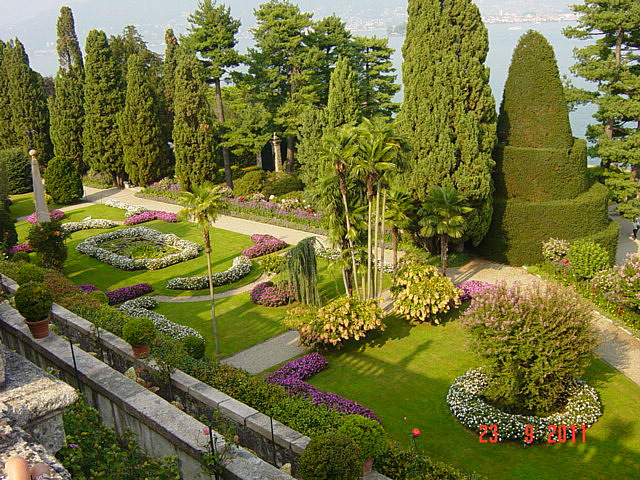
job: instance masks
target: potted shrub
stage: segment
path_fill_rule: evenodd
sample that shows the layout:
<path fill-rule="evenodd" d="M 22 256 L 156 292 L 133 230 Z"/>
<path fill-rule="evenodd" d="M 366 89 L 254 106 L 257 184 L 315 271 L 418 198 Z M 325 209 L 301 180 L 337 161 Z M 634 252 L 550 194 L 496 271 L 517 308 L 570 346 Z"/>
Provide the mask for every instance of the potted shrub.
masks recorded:
<path fill-rule="evenodd" d="M 132 346 L 133 351 L 135 358 L 146 358 L 149 354 L 149 344 L 156 338 L 156 328 L 152 320 L 144 317 L 136 317 L 138 318 L 133 318 L 125 323 L 122 329 L 122 338 Z"/>
<path fill-rule="evenodd" d="M 49 335 L 49 317 L 53 301 L 53 297 L 45 285 L 39 282 L 28 282 L 17 289 L 15 296 L 15 300 L 16 308 L 25 319 L 28 326 L 34 338 L 43 338 Z"/>
<path fill-rule="evenodd" d="M 337 432 L 331 432 L 312 439 L 307 446 L 300 459 L 298 472 L 303 480 L 330 480 L 334 479 L 349 480 L 358 480 L 362 472 L 362 462 L 359 448 L 353 440 Z"/>
<path fill-rule="evenodd" d="M 372 419 L 364 417 L 360 415 L 346 415 L 342 424 L 337 431 L 355 441 L 359 448 L 361 456 L 361 460 L 364 462 L 363 469 L 363 476 L 367 475 L 371 472 L 374 458 L 385 453 L 387 449 L 387 442 L 385 432 L 380 423 Z"/>

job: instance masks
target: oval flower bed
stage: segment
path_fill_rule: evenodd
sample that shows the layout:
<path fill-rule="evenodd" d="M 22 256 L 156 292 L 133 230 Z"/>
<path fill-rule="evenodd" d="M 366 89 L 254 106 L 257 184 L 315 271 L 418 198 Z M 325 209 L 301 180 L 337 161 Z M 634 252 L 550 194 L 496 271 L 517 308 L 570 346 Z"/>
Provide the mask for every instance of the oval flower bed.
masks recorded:
<path fill-rule="evenodd" d="M 66 233 L 72 233 L 83 230 L 88 229 L 110 229 L 115 227 L 119 225 L 115 221 L 104 219 L 89 219 L 79 222 L 66 222 L 61 225 L 61 229 Z"/>
<path fill-rule="evenodd" d="M 124 224 L 127 225 L 134 225 L 158 219 L 167 222 L 172 223 L 176 223 L 178 220 L 176 214 L 169 212 L 156 210 L 153 210 L 131 216 L 125 219 Z"/>
<path fill-rule="evenodd" d="M 251 272 L 252 262 L 247 257 L 240 255 L 233 260 L 232 265 L 228 270 L 212 274 L 212 279 L 214 287 L 233 283 L 247 276 Z M 169 280 L 166 287 L 167 289 L 178 290 L 200 290 L 209 288 L 209 280 L 207 275 L 196 277 L 178 277 Z"/>
<path fill-rule="evenodd" d="M 270 307 L 277 307 L 289 304 L 295 300 L 295 291 L 293 285 L 286 281 L 279 284 L 275 284 L 270 281 L 258 283 L 251 291 L 250 298 L 253 303 Z"/>
<path fill-rule="evenodd" d="M 469 370 L 455 380 L 447 395 L 447 401 L 454 416 L 464 425 L 475 432 L 480 432 L 480 425 L 497 425 L 499 441 L 508 440 L 525 440 L 525 425 L 532 425 L 534 430 L 534 441 L 546 441 L 549 434 L 549 425 L 574 425 L 578 428 L 583 425 L 590 426 L 595 423 L 602 413 L 601 405 L 596 390 L 578 379 L 572 386 L 570 395 L 563 411 L 544 417 L 506 413 L 498 408 L 487 403 L 483 399 L 482 394 L 487 385 L 487 375 L 479 368 Z"/>
<path fill-rule="evenodd" d="M 143 269 L 156 270 L 197 257 L 200 247 L 194 243 L 180 238 L 172 234 L 164 234 L 158 231 L 145 227 L 134 227 L 126 229 L 122 229 L 93 236 L 86 239 L 76 246 L 77 251 L 118 268 L 125 270 L 139 270 Z M 171 253 L 160 258 L 140 258 L 136 259 L 117 254 L 101 247 L 103 243 L 118 239 L 144 240 L 165 245 L 179 251 Z"/>
<path fill-rule="evenodd" d="M 275 252 L 281 250 L 287 246 L 287 243 L 273 236 L 266 234 L 254 234 L 250 236 L 252 241 L 256 243 L 256 244 L 243 251 L 241 254 L 248 258 L 253 258 Z"/>
<path fill-rule="evenodd" d="M 53 210 L 49 210 L 49 213 L 51 221 L 57 221 L 62 219 L 65 215 L 66 214 L 62 211 L 57 209 L 51 209 Z M 27 217 L 27 222 L 31 224 L 37 224 L 37 219 L 35 211 L 34 213 L 33 213 Z"/>

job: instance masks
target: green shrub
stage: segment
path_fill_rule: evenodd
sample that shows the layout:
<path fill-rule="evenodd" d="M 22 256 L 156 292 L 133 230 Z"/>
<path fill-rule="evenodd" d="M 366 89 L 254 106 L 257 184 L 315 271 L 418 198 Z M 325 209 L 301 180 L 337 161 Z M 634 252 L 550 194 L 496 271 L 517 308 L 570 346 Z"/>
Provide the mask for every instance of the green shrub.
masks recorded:
<path fill-rule="evenodd" d="M 64 205 L 72 203 L 76 201 L 82 197 L 84 192 L 83 189 L 82 179 L 77 169 L 71 160 L 63 156 L 57 156 L 49 161 L 44 175 L 46 192 L 52 197 L 55 203 Z"/>
<path fill-rule="evenodd" d="M 267 175 L 267 180 L 262 191 L 262 192 L 267 198 L 273 195 L 277 197 L 286 194 L 290 192 L 302 190 L 304 186 L 301 180 L 295 176 L 284 172 L 272 172 Z"/>
<path fill-rule="evenodd" d="M 28 242 L 36 253 L 37 258 L 41 266 L 47 268 L 52 268 L 61 271 L 67 256 L 67 250 L 64 241 L 67 236 L 62 229 L 60 221 L 51 221 L 40 224 L 36 224 L 31 227 L 28 234 Z"/>
<path fill-rule="evenodd" d="M 17 243 L 18 237 L 13 219 L 11 217 L 9 212 L 3 208 L 0 208 L 0 253 L 9 251 Z"/>
<path fill-rule="evenodd" d="M 358 446 L 352 439 L 335 432 L 331 432 L 311 440 L 301 456 L 298 471 L 303 480 L 358 480 L 362 474 L 363 464 Z"/>
<path fill-rule="evenodd" d="M 122 338 L 128 343 L 133 346 L 149 345 L 155 338 L 157 333 L 156 328 L 152 320 L 144 317 L 137 317 L 131 319 L 125 323 L 122 329 Z"/>
<path fill-rule="evenodd" d="M 45 319 L 50 313 L 53 302 L 53 297 L 49 291 L 43 283 L 35 282 L 30 282 L 18 287 L 15 296 L 15 300 L 16 308 L 25 319 L 26 321 L 35 322 Z"/>
<path fill-rule="evenodd" d="M 282 195 L 278 196 L 279 201 L 280 200 L 298 200 L 299 202 L 303 202 L 305 201 L 304 192 L 300 190 L 294 190 L 296 191 L 291 191 Z"/>
<path fill-rule="evenodd" d="M 0 171 L 3 175 L 7 175 L 9 182 L 9 194 L 20 194 L 32 191 L 32 180 L 30 162 L 30 158 L 26 152 L 20 148 L 13 148 L 11 149 L 0 150 Z"/>
<path fill-rule="evenodd" d="M 235 197 L 244 196 L 249 196 L 259 192 L 263 189 L 266 178 L 265 172 L 261 170 L 255 170 L 246 173 L 244 176 L 234 181 L 234 185 L 233 192 Z"/>
<path fill-rule="evenodd" d="M 191 335 L 189 336 L 185 337 L 182 341 L 185 350 L 192 358 L 199 359 L 203 358 L 205 351 L 205 341 L 201 338 Z"/>
<path fill-rule="evenodd" d="M 109 304 L 109 300 L 106 294 L 100 290 L 96 290 L 91 292 L 88 295 L 96 299 L 100 304 L 104 304 L 107 305 Z"/>
<path fill-rule="evenodd" d="M 339 427 L 337 431 L 342 434 L 355 441 L 359 448 L 361 455 L 361 459 L 364 460 L 377 457 L 382 454 L 387 450 L 387 438 L 384 430 L 380 423 L 372 419 L 364 417 L 360 415 L 346 415 L 343 424 Z"/>
<path fill-rule="evenodd" d="M 109 188 L 113 186 L 113 180 L 110 174 L 100 172 L 96 172 L 90 169 L 83 178 L 82 176 L 82 181 L 84 185 L 96 188 Z"/>
<path fill-rule="evenodd" d="M 393 277 L 393 284 L 391 288 L 392 295 L 396 299 L 394 303 L 394 311 L 411 321 L 420 322 L 432 321 L 438 325 L 439 319 L 435 315 L 447 312 L 460 304 L 459 291 L 447 277 L 443 277 L 435 266 L 411 263 L 399 269 Z"/>
<path fill-rule="evenodd" d="M 580 279 L 591 279 L 597 273 L 608 268 L 610 266 L 608 253 L 603 247 L 593 241 L 583 240 L 578 240 L 571 245 L 566 258 L 569 262 L 569 267 L 573 275 Z"/>
<path fill-rule="evenodd" d="M 31 260 L 29 254 L 26 252 L 16 252 L 11 255 L 11 260 L 14 262 L 21 262 L 30 263 Z"/>
<path fill-rule="evenodd" d="M 595 345 L 595 337 L 591 325 L 591 309 L 573 290 L 554 283 L 515 284 L 511 286 L 501 282 L 477 295 L 465 315 L 465 322 L 474 337 L 474 345 L 477 352 L 487 360 L 490 380 L 484 394 L 489 400 L 510 413 L 546 415 L 561 408 L 574 378 L 579 376 L 591 362 L 591 353 Z"/>
<path fill-rule="evenodd" d="M 264 271 L 272 273 L 281 273 L 284 269 L 286 265 L 286 259 L 281 255 L 275 254 L 271 254 L 262 257 L 258 259 L 258 262 Z"/>
<path fill-rule="evenodd" d="M 36 282 L 43 283 L 45 279 L 43 270 L 39 267 L 35 265 L 31 264 L 25 264 L 18 269 L 15 280 L 18 285 L 23 285 L 27 283 L 32 281 Z"/>
<path fill-rule="evenodd" d="M 76 314 L 86 319 L 95 325 L 108 331 L 122 338 L 122 332 L 124 325 L 131 319 L 127 315 L 117 309 L 107 305 L 92 305 L 87 301 L 92 298 L 85 294 L 79 293 L 76 297 L 69 298 L 64 307 Z"/>

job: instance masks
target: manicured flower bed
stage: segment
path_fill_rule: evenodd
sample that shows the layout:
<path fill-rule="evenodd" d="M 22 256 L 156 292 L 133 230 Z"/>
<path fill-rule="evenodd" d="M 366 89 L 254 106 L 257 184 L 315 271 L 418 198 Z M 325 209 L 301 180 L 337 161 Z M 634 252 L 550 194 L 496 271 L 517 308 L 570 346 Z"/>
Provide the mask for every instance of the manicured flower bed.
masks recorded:
<path fill-rule="evenodd" d="M 483 291 L 487 288 L 493 287 L 493 284 L 486 282 L 475 280 L 471 280 L 469 281 L 465 281 L 455 286 L 461 290 L 460 297 L 460 301 L 463 302 L 470 300 Z"/>
<path fill-rule="evenodd" d="M 244 197 L 230 198 L 226 199 L 228 210 L 245 212 L 267 217 L 273 217 L 285 219 L 295 222 L 317 227 L 321 227 L 322 213 L 315 210 L 311 207 L 301 208 L 290 204 L 273 201 L 259 200 L 249 200 Z"/>
<path fill-rule="evenodd" d="M 275 284 L 270 281 L 262 282 L 253 287 L 250 296 L 251 300 L 253 303 L 270 307 L 277 307 L 289 304 L 295 300 L 295 288 L 288 282 L 283 282 L 279 284 Z"/>
<path fill-rule="evenodd" d="M 17 244 L 10 249 L 10 253 L 24 252 L 29 253 L 33 252 L 32 248 L 28 242 L 24 242 L 24 243 Z"/>
<path fill-rule="evenodd" d="M 151 319 L 155 325 L 158 331 L 177 339 L 181 339 L 190 336 L 195 336 L 202 339 L 202 335 L 193 328 L 176 324 L 168 319 L 164 315 L 151 311 L 151 310 L 157 307 L 158 303 L 156 300 L 150 297 L 139 297 L 125 302 L 117 308 L 131 317 L 143 317 Z"/>
<path fill-rule="evenodd" d="M 116 305 L 152 292 L 154 287 L 147 283 L 141 283 L 130 286 L 123 287 L 110 291 L 104 292 L 109 300 L 109 305 Z M 89 284 L 82 284 L 78 286 L 82 292 L 87 294 L 99 290 L 95 285 Z"/>
<path fill-rule="evenodd" d="M 212 276 L 213 286 L 220 286 L 233 283 L 245 277 L 250 273 L 252 265 L 251 260 L 241 254 L 233 260 L 232 265 L 229 269 L 223 272 L 214 273 Z M 170 279 L 167 283 L 166 289 L 177 290 L 200 290 L 209 288 L 209 280 L 207 275 L 196 277 L 181 277 Z"/>
<path fill-rule="evenodd" d="M 265 381 L 283 386 L 287 391 L 289 395 L 298 395 L 306 397 L 310 399 L 317 405 L 323 404 L 332 410 L 336 410 L 342 413 L 349 414 L 355 414 L 370 418 L 380 422 L 376 415 L 370 410 L 357 403 L 335 394 L 328 392 L 322 392 L 303 380 L 308 378 L 323 370 L 328 366 L 328 362 L 319 353 L 312 353 L 287 363 L 267 376 Z"/>
<path fill-rule="evenodd" d="M 158 231 L 145 227 L 134 227 L 101 234 L 86 239 L 75 247 L 77 251 L 118 268 L 125 270 L 140 270 L 145 269 L 156 270 L 197 257 L 199 252 L 199 245 L 180 238 L 172 234 L 164 234 Z M 136 259 L 119 255 L 101 247 L 104 242 L 125 238 L 146 240 L 150 242 L 159 243 L 173 248 L 179 251 L 160 258 L 140 258 Z"/>
<path fill-rule="evenodd" d="M 253 258 L 272 253 L 281 250 L 287 246 L 286 242 L 280 240 L 273 236 L 265 234 L 253 234 L 250 238 L 255 244 L 242 252 L 242 255 L 248 258 Z"/>
<path fill-rule="evenodd" d="M 65 214 L 63 211 L 56 209 L 51 209 L 53 210 L 49 210 L 49 216 L 50 214 L 51 221 L 56 221 L 60 220 L 64 218 Z M 35 211 L 34 213 L 33 213 L 27 217 L 27 222 L 31 224 L 37 224 L 37 219 Z"/>
<path fill-rule="evenodd" d="M 119 201 L 110 199 L 105 202 L 105 205 L 108 206 L 120 209 L 125 210 L 125 216 L 126 218 L 144 213 L 148 211 L 148 209 L 142 206 L 136 205 L 130 205 L 124 202 Z"/>
<path fill-rule="evenodd" d="M 105 219 L 89 219 L 84 221 L 78 222 L 68 222 L 61 224 L 61 229 L 66 233 L 71 233 L 76 232 L 81 230 L 92 229 L 109 229 L 115 227 L 119 225 L 114 221 Z"/>
<path fill-rule="evenodd" d="M 564 425 L 568 427 L 574 425 L 578 428 L 583 425 L 590 426 L 595 423 L 602 413 L 602 408 L 596 391 L 584 382 L 577 379 L 571 389 L 571 393 L 563 411 L 544 417 L 506 413 L 484 401 L 482 394 L 487 385 L 488 378 L 480 368 L 470 370 L 455 380 L 447 395 L 447 401 L 454 416 L 463 424 L 474 432 L 480 432 L 480 425 L 497 425 L 500 441 L 507 440 L 525 440 L 525 425 L 533 425 L 534 441 L 546 441 L 549 434 L 549 425 Z"/>
<path fill-rule="evenodd" d="M 124 224 L 127 225 L 134 225 L 158 219 L 167 222 L 171 223 L 175 223 L 178 221 L 177 216 L 175 213 L 168 212 L 156 210 L 152 210 L 146 212 L 131 216 L 125 219 Z"/>

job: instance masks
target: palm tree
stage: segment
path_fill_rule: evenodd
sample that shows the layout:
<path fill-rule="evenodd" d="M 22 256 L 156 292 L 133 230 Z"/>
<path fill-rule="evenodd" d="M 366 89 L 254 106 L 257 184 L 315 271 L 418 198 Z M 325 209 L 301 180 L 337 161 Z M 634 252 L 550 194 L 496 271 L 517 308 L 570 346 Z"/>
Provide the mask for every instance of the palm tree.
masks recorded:
<path fill-rule="evenodd" d="M 389 193 L 387 200 L 387 209 L 385 215 L 385 219 L 391 230 L 393 246 L 393 267 L 394 273 L 397 269 L 397 254 L 399 238 L 399 231 L 405 229 L 410 226 L 412 215 L 414 211 L 414 207 L 412 199 L 409 194 L 397 189 L 392 188 Z"/>
<path fill-rule="evenodd" d="M 215 346 L 215 354 L 219 355 L 219 347 L 215 311 L 211 259 L 211 247 L 209 227 L 215 222 L 218 212 L 222 206 L 222 202 L 220 199 L 222 193 L 219 186 L 214 186 L 210 184 L 205 184 L 198 187 L 192 187 L 193 193 L 189 192 L 182 192 L 180 196 L 179 205 L 184 208 L 178 213 L 179 218 L 190 220 L 197 224 L 202 229 L 203 235 L 203 240 L 207 262 L 211 307 L 211 312 Z"/>
<path fill-rule="evenodd" d="M 464 206 L 465 198 L 453 187 L 441 187 L 437 186 L 432 188 L 426 202 L 418 212 L 419 220 L 421 227 L 420 232 L 423 236 L 428 237 L 439 235 L 441 243 L 441 254 L 442 276 L 446 275 L 446 268 L 449 238 L 461 238 L 465 228 L 465 223 L 464 214 L 470 212 L 472 208 Z"/>

